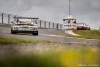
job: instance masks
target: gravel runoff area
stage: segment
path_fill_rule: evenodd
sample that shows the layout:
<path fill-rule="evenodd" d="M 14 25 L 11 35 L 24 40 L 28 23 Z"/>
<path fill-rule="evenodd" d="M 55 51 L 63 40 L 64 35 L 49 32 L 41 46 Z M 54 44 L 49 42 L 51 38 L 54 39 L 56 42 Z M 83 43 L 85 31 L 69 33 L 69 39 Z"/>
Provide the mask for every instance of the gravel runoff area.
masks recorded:
<path fill-rule="evenodd" d="M 88 44 L 88 45 L 85 43 L 63 43 L 57 42 L 59 43 L 40 43 L 36 44 L 32 43 L 28 44 L 18 44 L 8 45 L 10 44 L 4 45 L 0 45 L 0 58 L 2 58 L 6 56 L 11 56 L 16 55 L 20 56 L 19 55 L 23 56 L 21 55 L 28 55 L 30 53 L 36 53 L 47 52 L 50 51 L 48 52 L 53 51 L 61 51 L 69 49 L 75 49 L 79 50 L 77 49 L 87 48 L 91 48 L 91 47 L 96 49 L 96 50 L 100 51 L 100 49 L 99 45 L 93 45 L 89 44 L 91 45 Z"/>

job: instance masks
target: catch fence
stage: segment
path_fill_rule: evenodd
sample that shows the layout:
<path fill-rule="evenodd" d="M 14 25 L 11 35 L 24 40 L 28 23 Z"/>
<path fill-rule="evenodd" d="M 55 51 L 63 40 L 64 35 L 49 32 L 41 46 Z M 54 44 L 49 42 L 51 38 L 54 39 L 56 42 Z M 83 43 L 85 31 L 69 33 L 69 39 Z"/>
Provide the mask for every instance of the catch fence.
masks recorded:
<path fill-rule="evenodd" d="M 37 22 L 38 26 L 38 27 L 42 29 L 42 28 L 47 29 L 60 29 L 58 30 L 62 29 L 62 24 L 48 21 L 46 21 L 38 19 L 39 20 L 37 20 L 33 22 Z M 16 16 L 17 17 L 22 17 L 20 16 L 11 14 L 3 13 L 0 12 L 0 24 L 12 24 L 10 23 L 15 20 L 12 18 Z"/>

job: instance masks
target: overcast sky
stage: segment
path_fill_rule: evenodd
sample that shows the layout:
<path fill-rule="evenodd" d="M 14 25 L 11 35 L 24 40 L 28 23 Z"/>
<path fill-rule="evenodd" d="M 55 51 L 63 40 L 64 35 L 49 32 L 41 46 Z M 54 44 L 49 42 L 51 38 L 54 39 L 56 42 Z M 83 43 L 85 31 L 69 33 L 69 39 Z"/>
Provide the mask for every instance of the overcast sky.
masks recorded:
<path fill-rule="evenodd" d="M 62 23 L 63 21 L 62 19 L 68 16 L 69 12 L 69 0 L 0 0 L 0 12 L 3 12 L 13 14 L 19 15 L 32 17 L 37 17 L 41 19 L 42 20 L 44 20 L 54 22 Z M 100 25 L 100 0 L 71 0 L 71 13 L 74 18 L 77 18 L 77 22 L 80 23 L 85 23 L 89 25 L 90 25 L 90 27 L 97 29 L 98 29 L 98 28 Z"/>

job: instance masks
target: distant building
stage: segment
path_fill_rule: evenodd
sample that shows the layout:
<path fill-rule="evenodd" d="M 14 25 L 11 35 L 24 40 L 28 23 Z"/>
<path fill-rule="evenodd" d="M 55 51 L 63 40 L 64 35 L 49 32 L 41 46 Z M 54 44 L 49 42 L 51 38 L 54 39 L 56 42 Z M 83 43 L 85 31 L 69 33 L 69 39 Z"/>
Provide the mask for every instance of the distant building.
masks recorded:
<path fill-rule="evenodd" d="M 62 29 L 76 29 L 77 25 L 76 23 L 76 19 L 74 18 L 70 15 L 67 16 L 69 17 L 64 18 L 63 21 Z"/>

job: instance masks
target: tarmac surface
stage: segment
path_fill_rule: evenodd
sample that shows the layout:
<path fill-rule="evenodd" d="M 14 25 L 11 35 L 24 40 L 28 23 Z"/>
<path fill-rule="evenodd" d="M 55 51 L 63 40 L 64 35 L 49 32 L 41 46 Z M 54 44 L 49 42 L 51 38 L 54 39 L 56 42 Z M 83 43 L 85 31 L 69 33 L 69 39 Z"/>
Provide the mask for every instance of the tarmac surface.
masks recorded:
<path fill-rule="evenodd" d="M 23 38 L 27 39 L 25 38 L 31 39 L 44 40 L 51 40 L 59 42 L 63 42 L 74 43 L 83 43 L 84 42 L 90 44 L 88 43 L 95 45 L 93 44 L 97 45 L 100 45 L 100 40 L 90 39 L 84 39 L 69 37 L 67 37 L 67 35 L 65 32 L 65 30 L 49 29 L 39 29 L 39 35 L 37 36 L 35 36 L 31 34 L 25 33 L 11 34 L 11 32 L 10 28 L 9 28 L 3 27 L 5 28 L 0 28 L 0 34 L 1 36 L 10 37 Z M 60 35 L 66 35 L 66 36 L 58 36 Z"/>

